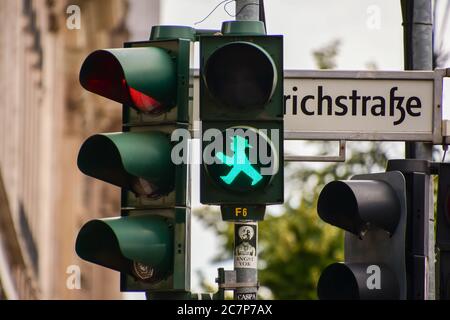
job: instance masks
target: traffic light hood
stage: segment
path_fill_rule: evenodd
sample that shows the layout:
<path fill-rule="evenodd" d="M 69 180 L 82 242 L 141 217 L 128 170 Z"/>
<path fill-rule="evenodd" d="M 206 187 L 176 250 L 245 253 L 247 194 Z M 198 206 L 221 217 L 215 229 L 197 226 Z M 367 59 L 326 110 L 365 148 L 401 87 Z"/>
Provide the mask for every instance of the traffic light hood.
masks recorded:
<path fill-rule="evenodd" d="M 394 189 L 387 183 L 383 181 L 373 180 L 349 180 L 347 181 L 334 181 L 326 185 L 319 196 L 317 210 L 321 219 L 333 225 L 341 228 L 357 236 L 363 235 L 372 225 L 382 229 L 392 234 L 396 229 L 400 216 L 400 207 L 399 200 Z"/>
<path fill-rule="evenodd" d="M 173 241 L 173 225 L 163 217 L 152 215 L 139 215 L 126 217 L 96 220 L 90 221 L 81 228 L 76 240 L 76 251 L 80 258 L 103 266 L 117 271 L 122 272 L 135 276 L 139 276 L 139 271 L 136 271 L 136 263 L 147 267 L 149 271 L 147 276 L 154 280 L 159 280 L 171 271 L 173 260 L 173 252 L 174 248 Z"/>
<path fill-rule="evenodd" d="M 80 73 L 80 83 L 87 90 L 126 105 L 145 113 L 159 114 L 168 110 L 176 105 L 177 89 L 177 70 L 175 61 L 166 50 L 156 47 L 138 47 L 131 48 L 99 50 L 90 54 L 83 63 Z"/>
<path fill-rule="evenodd" d="M 78 157 L 78 168 L 87 175 L 110 183 L 117 186 L 133 191 L 135 194 L 156 197 L 168 194 L 174 189 L 175 179 L 175 166 L 171 159 L 172 145 L 168 136 L 160 132 L 129 132 L 125 133 L 96 134 L 85 141 L 80 150 Z"/>

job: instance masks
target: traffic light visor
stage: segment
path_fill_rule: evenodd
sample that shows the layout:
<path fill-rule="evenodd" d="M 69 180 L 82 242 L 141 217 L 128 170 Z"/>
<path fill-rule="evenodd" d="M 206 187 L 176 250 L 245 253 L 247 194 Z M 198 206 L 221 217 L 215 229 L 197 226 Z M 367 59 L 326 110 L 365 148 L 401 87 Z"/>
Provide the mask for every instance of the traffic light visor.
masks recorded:
<path fill-rule="evenodd" d="M 99 50 L 90 54 L 83 63 L 80 73 L 80 83 L 87 90 L 120 103 L 124 104 L 144 113 L 158 114 L 165 112 L 176 105 L 177 74 L 175 61 L 164 49 L 153 47 L 145 47 L 141 48 L 132 48 Z"/>
<path fill-rule="evenodd" d="M 392 234 L 396 228 L 400 218 L 400 204 L 399 199 L 394 189 L 387 183 L 383 181 L 373 180 L 348 180 L 346 181 L 334 181 L 326 185 L 319 196 L 317 210 L 320 218 L 326 222 L 343 229 L 357 236 L 362 236 L 370 227 L 378 227 Z"/>
<path fill-rule="evenodd" d="M 125 133 L 96 134 L 85 141 L 80 150 L 78 157 L 78 167 L 84 174 L 132 191 L 136 194 L 152 197 L 158 197 L 168 194 L 174 189 L 175 179 L 175 166 L 171 160 L 171 154 L 172 146 L 169 137 L 160 132 L 129 132 Z"/>
<path fill-rule="evenodd" d="M 275 89 L 278 80 L 276 67 L 274 61 L 264 49 L 256 45 L 249 42 L 231 42 L 215 50 L 206 62 L 204 73 L 204 80 L 208 89 L 214 98 L 220 102 L 226 107 L 236 109 L 244 108 L 255 109 L 261 108 L 270 101 Z"/>
<path fill-rule="evenodd" d="M 151 271 L 148 273 L 152 279 L 159 280 L 166 275 L 170 271 L 173 260 L 173 226 L 162 217 L 151 215 L 139 215 L 90 221 L 81 228 L 76 240 L 76 251 L 80 258 L 93 263 L 121 272 L 136 276 L 140 273 L 136 271 L 136 263 L 146 266 Z"/>

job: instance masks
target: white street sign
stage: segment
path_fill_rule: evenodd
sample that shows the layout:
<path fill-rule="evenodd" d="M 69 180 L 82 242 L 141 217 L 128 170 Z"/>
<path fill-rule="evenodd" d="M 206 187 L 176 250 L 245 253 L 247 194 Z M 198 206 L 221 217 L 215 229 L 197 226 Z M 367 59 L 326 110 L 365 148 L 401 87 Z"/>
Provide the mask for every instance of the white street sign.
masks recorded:
<path fill-rule="evenodd" d="M 374 141 L 421 141 L 441 144 L 446 135 L 442 131 L 442 106 L 443 78 L 450 75 L 450 69 L 439 69 L 435 71 L 315 71 L 290 70 L 284 72 L 285 115 L 284 120 L 284 135 L 287 140 L 359 140 Z M 194 119 L 198 119 L 199 83 L 197 70 L 194 85 Z"/>
<path fill-rule="evenodd" d="M 442 85 L 445 70 L 432 71 L 397 71 L 393 72 L 375 71 L 285 71 L 284 89 L 285 93 L 285 139 L 349 140 L 429 141 L 437 143 L 442 142 L 441 124 L 442 116 L 441 106 L 442 94 Z"/>

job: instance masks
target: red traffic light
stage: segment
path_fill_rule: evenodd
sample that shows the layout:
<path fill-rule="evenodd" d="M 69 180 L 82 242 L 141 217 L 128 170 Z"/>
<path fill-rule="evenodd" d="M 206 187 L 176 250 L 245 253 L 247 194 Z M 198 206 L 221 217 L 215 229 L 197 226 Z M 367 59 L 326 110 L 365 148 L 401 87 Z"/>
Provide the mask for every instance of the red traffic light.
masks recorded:
<path fill-rule="evenodd" d="M 87 90 L 131 107 L 141 112 L 153 114 L 159 114 L 167 111 L 176 104 L 176 66 L 169 54 L 164 49 L 153 47 L 135 48 L 100 50 L 94 52 L 87 57 L 82 66 L 80 73 L 80 83 Z"/>

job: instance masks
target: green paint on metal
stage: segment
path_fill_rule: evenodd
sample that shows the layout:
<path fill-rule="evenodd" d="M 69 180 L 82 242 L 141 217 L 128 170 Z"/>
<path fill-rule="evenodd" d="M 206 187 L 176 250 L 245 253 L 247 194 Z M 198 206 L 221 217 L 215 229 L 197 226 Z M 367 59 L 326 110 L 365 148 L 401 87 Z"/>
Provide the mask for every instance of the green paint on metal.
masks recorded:
<path fill-rule="evenodd" d="M 85 174 L 123 188 L 130 190 L 139 195 L 144 195 L 155 197 L 167 194 L 174 189 L 175 177 L 175 166 L 171 160 L 171 154 L 172 146 L 169 138 L 166 134 L 159 132 L 129 132 L 125 133 L 98 134 L 91 137 L 81 146 L 78 158 L 78 167 Z"/>
<path fill-rule="evenodd" d="M 172 26 L 166 25 L 164 26 L 156 26 L 152 27 L 150 39 L 151 41 L 156 40 L 164 40 L 181 39 L 185 39 L 193 41 L 195 40 L 196 30 L 190 27 L 186 26 Z"/>
<path fill-rule="evenodd" d="M 247 148 L 253 148 L 246 139 L 240 136 L 233 136 L 230 145 L 234 155 L 230 157 L 220 152 L 217 153 L 216 156 L 222 163 L 231 168 L 230 172 L 225 176 L 221 176 L 221 178 L 227 185 L 231 185 L 235 180 L 239 174 L 243 173 L 250 177 L 251 181 L 251 186 L 255 186 L 257 184 L 262 180 L 262 176 L 253 166 L 247 156 L 246 151 Z"/>
<path fill-rule="evenodd" d="M 154 215 L 138 215 L 125 217 L 96 220 L 91 221 L 83 226 L 78 235 L 76 242 L 76 252 L 83 259 L 127 274 L 134 275 L 134 262 L 138 262 L 153 269 L 152 279 L 160 279 L 172 272 L 173 266 L 173 252 L 174 248 L 173 239 L 173 226 L 171 222 L 160 216 Z"/>
<path fill-rule="evenodd" d="M 168 209 L 160 208 L 159 209 L 143 210 L 122 210 L 122 216 L 153 215 L 157 214 L 160 217 L 164 217 L 168 222 L 171 232 L 173 229 L 173 256 L 172 267 L 169 268 L 170 272 L 167 277 L 158 281 L 151 282 L 145 281 L 136 281 L 136 278 L 128 273 L 121 273 L 121 290 L 124 291 L 163 292 L 190 292 L 190 264 L 187 262 L 190 261 L 190 239 L 191 235 L 190 230 L 190 209 L 186 208 L 172 208 Z"/>
<path fill-rule="evenodd" d="M 227 21 L 222 24 L 222 35 L 257 35 L 262 36 L 266 35 L 265 27 L 263 22 L 259 21 Z"/>

